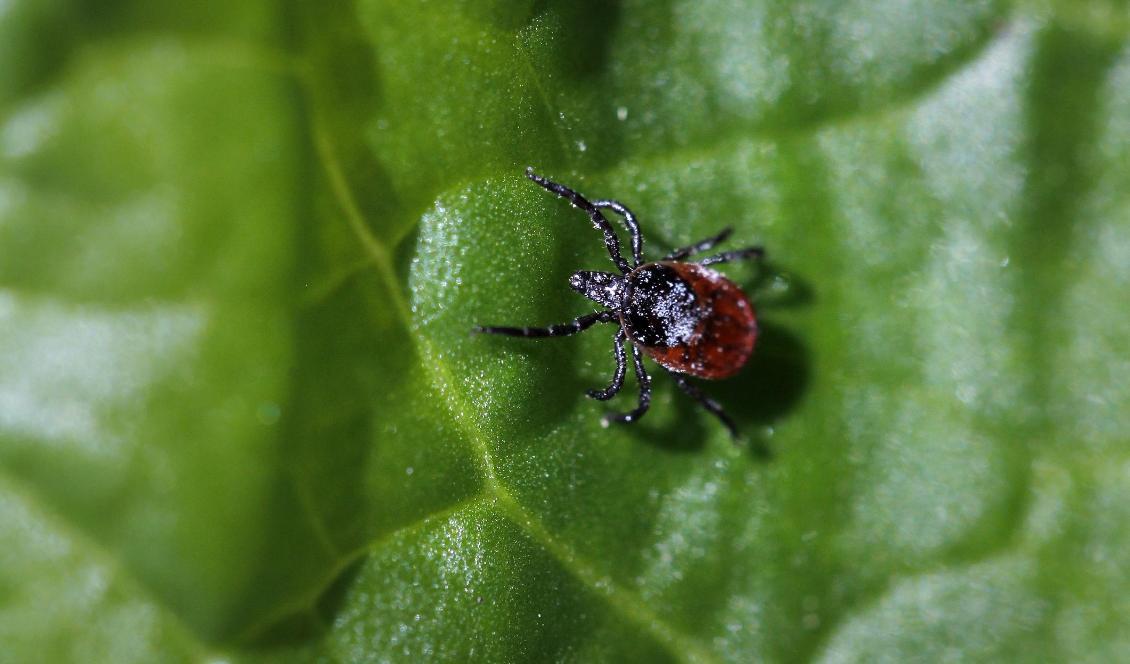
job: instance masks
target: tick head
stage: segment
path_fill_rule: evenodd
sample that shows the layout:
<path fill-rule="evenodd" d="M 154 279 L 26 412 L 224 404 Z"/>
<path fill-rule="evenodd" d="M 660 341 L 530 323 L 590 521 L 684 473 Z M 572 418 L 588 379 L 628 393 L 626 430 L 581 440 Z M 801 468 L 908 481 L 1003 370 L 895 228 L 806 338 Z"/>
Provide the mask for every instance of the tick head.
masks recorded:
<path fill-rule="evenodd" d="M 577 271 L 570 277 L 569 284 L 573 289 L 586 297 L 611 309 L 617 310 L 622 307 L 626 282 L 625 278 L 616 274 L 594 271 Z"/>

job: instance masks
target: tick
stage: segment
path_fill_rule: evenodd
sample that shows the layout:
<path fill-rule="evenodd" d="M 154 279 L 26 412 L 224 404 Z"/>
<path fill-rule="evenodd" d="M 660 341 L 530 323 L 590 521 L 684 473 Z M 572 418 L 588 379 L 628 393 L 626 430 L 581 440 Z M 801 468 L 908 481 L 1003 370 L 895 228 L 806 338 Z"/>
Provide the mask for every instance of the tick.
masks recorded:
<path fill-rule="evenodd" d="M 613 200 L 590 201 L 570 188 L 539 176 L 527 167 L 527 178 L 587 213 L 596 229 L 602 232 L 609 256 L 620 273 L 579 270 L 568 279 L 572 289 L 606 308 L 561 324 L 539 327 L 474 327 L 475 332 L 532 338 L 574 335 L 598 323 L 616 323 L 619 328 L 612 342 L 616 368 L 607 388 L 586 390 L 589 397 L 599 400 L 609 400 L 623 388 L 627 361 L 624 343 L 629 342 L 634 370 L 639 386 L 638 405 L 630 412 L 608 414 L 601 420 L 604 427 L 613 422 L 633 423 L 645 414 L 650 406 L 651 382 L 642 360 L 645 353 L 672 376 L 677 386 L 721 421 L 736 439 L 737 427 L 720 405 L 688 380 L 688 376 L 710 379 L 726 378 L 737 373 L 751 356 L 759 332 L 754 308 L 740 287 L 709 266 L 742 259 L 763 257 L 764 250 L 757 246 L 719 253 L 697 260 L 687 260 L 710 250 L 728 238 L 733 230 L 728 227 L 714 236 L 671 252 L 658 261 L 644 262 L 643 237 L 636 217 L 625 205 Z M 631 263 L 621 255 L 619 237 L 600 209 L 607 209 L 622 217 L 631 238 Z"/>

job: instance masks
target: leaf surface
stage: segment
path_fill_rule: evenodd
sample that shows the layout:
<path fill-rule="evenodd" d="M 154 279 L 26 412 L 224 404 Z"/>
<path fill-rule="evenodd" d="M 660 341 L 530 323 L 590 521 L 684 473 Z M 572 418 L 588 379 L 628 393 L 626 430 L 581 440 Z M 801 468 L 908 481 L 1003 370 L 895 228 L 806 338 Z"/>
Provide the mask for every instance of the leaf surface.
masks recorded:
<path fill-rule="evenodd" d="M 1114 661 L 1126 658 L 1130 396 L 1127 293 L 1130 289 L 1130 18 L 1108 3 L 893 2 L 495 2 L 217 3 L 174 9 L 122 1 L 100 9 L 16 0 L 0 10 L 0 534 L 0 639 L 10 660 L 447 661 Z M 606 405 L 583 396 L 612 377 L 611 326 L 566 339 L 536 341 L 471 335 L 473 324 L 548 325 L 594 310 L 566 286 L 572 271 L 611 269 L 599 235 L 581 213 L 523 178 L 527 165 L 594 198 L 618 198 L 640 216 L 650 257 L 734 226 L 733 246 L 764 244 L 769 262 L 723 268 L 755 298 L 763 328 L 755 358 L 738 378 L 702 385 L 733 414 L 744 434 L 738 447 L 655 366 L 653 409 L 637 426 L 601 428 L 604 410 L 632 408 L 635 383 Z"/>

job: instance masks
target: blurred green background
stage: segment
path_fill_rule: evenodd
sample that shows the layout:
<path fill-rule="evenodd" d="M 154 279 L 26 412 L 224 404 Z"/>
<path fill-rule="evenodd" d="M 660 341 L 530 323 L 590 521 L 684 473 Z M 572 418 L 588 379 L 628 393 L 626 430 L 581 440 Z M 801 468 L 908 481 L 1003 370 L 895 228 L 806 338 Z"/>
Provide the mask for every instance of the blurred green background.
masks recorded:
<path fill-rule="evenodd" d="M 1036 1 L 368 0 L 317 3 L 0 0 L 0 662 L 517 661 L 871 662 L 875 661 L 1130 661 L 1130 9 L 1115 0 Z M 582 215 L 522 178 L 527 164 L 594 197 L 619 199 L 639 213 L 652 254 L 735 226 L 734 245 L 765 244 L 768 265 L 725 268 L 756 299 L 764 329 L 756 357 L 740 377 L 709 386 L 746 432 L 742 447 L 658 374 L 653 411 L 636 427 L 599 428 L 606 407 L 582 395 L 611 376 L 611 328 L 544 342 L 470 336 L 471 325 L 555 323 L 592 310 L 565 282 L 574 269 L 608 269 L 601 241 Z M 612 408 L 632 406 L 632 379 Z"/>

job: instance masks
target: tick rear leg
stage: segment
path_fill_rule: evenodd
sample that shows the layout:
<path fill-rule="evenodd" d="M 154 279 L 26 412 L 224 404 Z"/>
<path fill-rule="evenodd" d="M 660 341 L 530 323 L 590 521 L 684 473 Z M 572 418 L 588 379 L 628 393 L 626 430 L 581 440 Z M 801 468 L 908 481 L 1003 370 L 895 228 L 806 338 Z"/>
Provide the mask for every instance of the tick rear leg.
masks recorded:
<path fill-rule="evenodd" d="M 651 389 L 650 379 L 643 365 L 642 356 L 639 348 L 631 344 L 635 372 L 639 385 L 639 401 L 637 407 L 628 413 L 614 413 L 605 415 L 600 422 L 606 427 L 612 422 L 621 422 L 630 423 L 638 420 L 646 413 L 650 405 Z"/>
<path fill-rule="evenodd" d="M 619 240 L 611 224 L 603 215 L 596 206 L 577 192 L 565 186 L 547 179 L 534 173 L 531 166 L 526 168 L 526 176 L 535 183 L 549 191 L 567 200 L 573 205 L 588 213 L 595 227 L 603 233 L 606 247 L 612 261 L 622 273 L 626 274 L 631 271 L 631 267 L 621 255 Z"/>
<path fill-rule="evenodd" d="M 765 253 L 763 248 L 759 246 L 755 246 L 742 249 L 725 252 L 711 256 L 696 262 L 700 265 L 704 266 L 751 258 L 760 259 L 764 257 Z"/>
<path fill-rule="evenodd" d="M 554 337 L 574 335 L 598 323 L 617 321 L 617 313 L 607 310 L 581 316 L 567 323 L 552 325 L 544 327 L 516 327 L 476 326 L 472 328 L 474 332 L 479 333 L 523 337 Z"/>
<path fill-rule="evenodd" d="M 732 234 L 732 227 L 727 227 L 715 236 L 703 240 L 691 245 L 674 250 L 664 257 L 664 260 L 682 260 L 692 255 L 706 251 L 723 242 Z"/>
<path fill-rule="evenodd" d="M 624 347 L 624 343 L 626 338 L 626 334 L 622 328 L 617 333 L 614 339 L 614 355 L 616 363 L 616 368 L 610 385 L 606 388 L 602 390 L 595 390 L 591 389 L 586 391 L 588 397 L 598 400 L 609 400 L 619 392 L 622 388 L 626 371 L 626 357 Z"/>
<path fill-rule="evenodd" d="M 733 439 L 737 440 L 738 434 L 736 426 L 732 419 L 727 415 L 721 405 L 705 394 L 696 386 L 689 381 L 685 375 L 670 372 L 677 386 L 694 399 L 703 407 L 717 417 L 725 426 Z"/>

